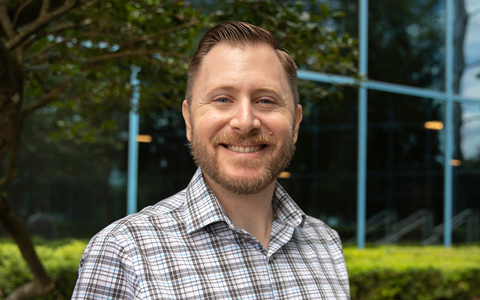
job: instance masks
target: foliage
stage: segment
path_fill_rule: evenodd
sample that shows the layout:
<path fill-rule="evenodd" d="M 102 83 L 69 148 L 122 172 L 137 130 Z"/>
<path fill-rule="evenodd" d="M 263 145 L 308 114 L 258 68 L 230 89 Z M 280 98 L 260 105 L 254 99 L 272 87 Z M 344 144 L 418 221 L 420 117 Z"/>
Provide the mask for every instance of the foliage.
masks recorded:
<path fill-rule="evenodd" d="M 352 247 L 345 247 L 344 253 L 350 275 L 361 273 L 365 270 L 379 269 L 393 269 L 399 271 L 404 271 L 412 268 L 425 269 L 433 268 L 438 269 L 444 272 L 454 272 L 463 269 L 472 269 L 480 267 L 480 246 L 467 246 L 447 248 L 440 246 L 419 247 L 411 246 L 383 246 L 364 249 L 359 249 Z"/>
<path fill-rule="evenodd" d="M 129 99 L 132 93 L 130 78 L 132 64 L 141 68 L 140 112 L 146 115 L 157 109 L 173 108 L 177 109 L 184 96 L 187 66 L 188 61 L 195 49 L 195 44 L 206 28 L 225 20 L 243 20 L 265 28 L 273 33 L 301 67 L 324 72 L 352 75 L 356 73 L 356 41 L 347 34 L 338 34 L 324 25 L 326 21 L 340 14 L 330 12 L 324 4 L 318 14 L 309 12 L 307 3 L 299 1 L 294 3 L 265 0 L 257 1 L 243 0 L 239 1 L 223 1 L 216 4 L 217 10 L 206 16 L 195 9 L 181 2 L 159 1 L 93 1 L 83 5 L 51 24 L 34 38 L 25 53 L 24 61 L 25 81 L 25 104 L 35 103 L 47 91 L 64 84 L 68 86 L 60 97 L 52 102 L 53 108 L 37 112 L 47 116 L 54 113 L 56 130 L 48 135 L 50 139 L 72 140 L 78 143 L 105 143 L 120 147 L 124 144 L 117 134 L 126 121 L 124 117 L 129 109 Z M 339 90 L 322 87 L 315 90 L 318 99 L 341 95 Z"/>
<path fill-rule="evenodd" d="M 66 84 L 63 94 L 52 102 L 52 108 L 37 112 L 46 116 L 54 114 L 57 130 L 48 135 L 52 139 L 72 140 L 78 143 L 107 143 L 119 147 L 123 147 L 115 134 L 125 122 L 124 117 L 130 108 L 129 102 L 132 92 L 132 87 L 130 83 L 131 66 L 135 65 L 142 68 L 140 76 L 142 80 L 142 106 L 151 109 L 175 106 L 182 99 L 181 95 L 184 90 L 183 80 L 189 55 L 194 47 L 193 42 L 194 38 L 208 23 L 202 15 L 192 8 L 179 2 L 139 1 L 93 1 L 83 5 L 61 18 L 51 23 L 35 37 L 25 53 L 24 61 L 25 81 L 25 101 L 26 105 L 38 101 L 46 91 Z"/>
<path fill-rule="evenodd" d="M 350 279 L 351 293 L 352 299 L 439 299 L 473 299 L 480 296 L 480 288 L 478 284 L 480 280 L 480 246 L 445 248 L 439 246 L 431 247 L 416 247 L 384 246 L 376 248 L 370 248 L 361 250 L 354 248 L 345 248 L 344 252 Z"/>
<path fill-rule="evenodd" d="M 41 240 L 37 240 L 36 251 L 46 270 L 50 275 L 57 279 L 58 287 L 54 294 L 47 296 L 41 299 L 70 299 L 77 276 L 78 264 L 81 256 L 86 246 L 86 242 L 77 240 L 46 242 Z M 0 297 L 7 295 L 24 283 L 31 281 L 33 278 L 16 245 L 3 239 L 0 248 L 0 256 L 2 259 L 0 262 Z"/>
<path fill-rule="evenodd" d="M 25 77 L 24 102 L 26 106 L 36 103 L 50 90 L 65 86 L 61 94 L 47 106 L 36 110 L 34 115 L 35 125 L 25 138 L 38 136 L 63 153 L 95 155 L 102 164 L 108 164 L 112 152 L 125 147 L 129 102 L 133 90 L 130 82 L 131 66 L 139 66 L 140 94 L 140 112 L 144 119 L 158 121 L 166 109 L 179 110 L 181 102 L 184 98 L 188 60 L 192 56 L 199 38 L 209 27 L 226 20 L 243 20 L 270 30 L 279 40 L 282 48 L 287 49 L 300 67 L 323 72 L 351 75 L 356 74 L 356 40 L 347 34 L 338 34 L 327 26 L 330 19 L 339 17 L 341 13 L 330 11 L 326 5 L 319 5 L 313 10 L 311 2 L 298 2 L 265 0 L 219 1 L 205 7 L 198 7 L 175 1 L 124 1 L 91 1 L 52 22 L 29 41 L 24 54 L 23 63 Z M 335 87 L 300 80 L 299 91 L 302 101 L 306 99 L 313 103 L 342 97 L 342 90 Z M 39 154 L 46 157 L 50 164 L 66 166 L 65 162 L 47 157 L 51 154 Z M 22 153 L 20 160 L 27 156 L 37 156 L 39 149 L 31 149 L 30 154 Z M 310 103 L 304 110 L 308 115 L 311 107 Z"/>
<path fill-rule="evenodd" d="M 358 249 L 349 246 L 344 250 L 350 281 L 352 299 L 472 299 L 480 294 L 480 288 L 477 283 L 480 282 L 480 246 L 466 246 L 446 249 L 442 247 L 416 247 L 385 246 L 376 248 Z M 36 249 L 48 272 L 58 279 L 59 289 L 53 294 L 43 299 L 66 299 L 70 298 L 77 276 L 78 263 L 87 243 L 86 241 L 72 240 L 66 240 L 48 241 L 36 239 Z M 16 246 L 8 240 L 2 240 L 0 244 L 0 293 L 0 297 L 7 295 L 22 283 L 29 281 L 31 277 L 25 264 L 20 258 L 20 254 Z"/>

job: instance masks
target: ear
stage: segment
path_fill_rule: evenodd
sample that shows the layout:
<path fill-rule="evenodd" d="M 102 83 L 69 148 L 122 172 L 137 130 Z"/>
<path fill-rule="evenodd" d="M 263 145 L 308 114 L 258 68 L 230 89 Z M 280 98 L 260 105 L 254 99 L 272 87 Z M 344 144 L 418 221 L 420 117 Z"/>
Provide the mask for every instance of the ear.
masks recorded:
<path fill-rule="evenodd" d="M 185 121 L 186 127 L 186 136 L 189 142 L 190 141 L 191 143 L 192 127 L 191 127 L 190 110 L 189 105 L 187 100 L 184 100 L 182 106 L 182 113 Z"/>
<path fill-rule="evenodd" d="M 295 122 L 293 130 L 294 130 L 294 143 L 296 143 L 298 136 L 299 126 L 302 120 L 303 116 L 303 110 L 301 105 L 299 104 L 298 104 L 296 109 L 295 116 Z"/>

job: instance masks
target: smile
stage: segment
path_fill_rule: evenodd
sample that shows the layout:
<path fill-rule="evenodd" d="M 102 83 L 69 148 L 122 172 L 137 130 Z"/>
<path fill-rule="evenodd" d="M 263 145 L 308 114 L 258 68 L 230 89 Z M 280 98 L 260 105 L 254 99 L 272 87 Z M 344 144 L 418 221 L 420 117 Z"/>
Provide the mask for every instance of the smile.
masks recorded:
<path fill-rule="evenodd" d="M 236 146 L 232 145 L 223 145 L 228 149 L 237 152 L 243 153 L 247 153 L 256 152 L 261 150 L 266 146 L 262 145 L 259 145 L 247 147 Z"/>

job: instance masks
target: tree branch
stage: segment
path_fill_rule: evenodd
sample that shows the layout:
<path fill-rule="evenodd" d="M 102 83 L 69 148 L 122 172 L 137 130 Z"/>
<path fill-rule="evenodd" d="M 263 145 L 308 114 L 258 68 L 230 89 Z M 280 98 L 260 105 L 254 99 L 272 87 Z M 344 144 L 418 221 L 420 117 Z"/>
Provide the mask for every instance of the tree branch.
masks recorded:
<path fill-rule="evenodd" d="M 83 20 L 75 23 L 71 22 L 67 24 L 68 23 L 62 23 L 50 28 L 44 32 L 46 33 L 44 34 L 56 34 L 59 32 L 69 29 L 79 29 L 82 27 L 87 26 L 93 23 L 91 19 L 92 18 L 87 18 Z"/>
<path fill-rule="evenodd" d="M 33 72 L 33 77 L 37 80 L 39 88 L 41 88 L 44 93 L 47 94 L 49 93 L 49 90 L 45 88 L 44 88 L 43 84 L 44 82 L 40 75 L 36 72 Z"/>
<path fill-rule="evenodd" d="M 44 16 L 40 16 L 26 28 L 18 34 L 9 40 L 5 45 L 8 50 L 12 50 L 18 46 L 26 39 L 30 36 L 55 19 L 66 13 L 72 9 L 80 3 L 86 3 L 87 0 L 82 1 L 70 0 L 66 0 L 65 4 L 56 10 L 50 13 L 45 14 Z M 0 1 L 6 1 L 2 0 Z"/>
<path fill-rule="evenodd" d="M 134 50 L 136 51 L 115 52 L 102 55 L 97 57 L 91 58 L 89 60 L 89 65 L 91 65 L 106 61 L 107 60 L 118 58 L 127 57 L 143 56 L 159 54 L 165 57 L 170 56 L 172 56 L 180 58 L 188 61 L 189 57 L 185 55 L 178 53 L 168 53 L 168 55 L 164 55 L 167 54 L 157 50 Z"/>
<path fill-rule="evenodd" d="M 26 7 L 34 1 L 36 0 L 26 0 L 16 9 L 15 14 L 13 20 L 13 26 L 15 27 L 16 24 L 21 13 L 25 8 Z"/>
<path fill-rule="evenodd" d="M 45 106 L 58 97 L 65 89 L 71 85 L 71 79 L 63 84 L 54 89 L 50 91 L 41 99 L 35 103 L 23 108 L 21 112 L 21 113 L 24 118 L 35 111 L 35 110 Z"/>
<path fill-rule="evenodd" d="M 127 43 L 120 46 L 120 49 L 125 49 L 133 45 L 150 40 L 160 39 L 159 38 L 159 36 L 166 35 L 171 33 L 178 32 L 180 29 L 187 28 L 191 27 L 197 24 L 198 24 L 198 19 L 194 17 L 193 18 L 188 21 L 190 22 L 180 24 L 174 27 L 166 29 L 161 30 L 158 34 L 154 34 L 142 36 L 135 39 L 130 39 Z"/>
<path fill-rule="evenodd" d="M 70 29 L 77 29 L 80 31 L 84 31 L 86 27 L 93 23 L 91 19 L 86 19 L 82 21 L 77 23 L 65 24 L 67 23 L 60 24 L 48 30 L 43 31 L 37 34 L 33 37 L 28 39 L 23 43 L 22 42 L 22 47 L 27 48 L 32 43 L 48 34 L 57 34 L 62 31 Z M 30 56 L 31 61 L 30 65 L 34 65 L 38 63 L 38 58 L 44 56 L 44 52 L 52 48 L 56 47 L 59 43 L 48 43 L 47 46 L 39 50 L 34 54 Z M 82 36 L 88 36 L 88 33 L 82 34 L 71 37 L 67 39 L 63 39 L 61 43 L 66 43 L 75 39 L 79 40 Z M 43 61 L 43 58 L 39 59 Z"/>
<path fill-rule="evenodd" d="M 0 23 L 2 26 L 6 34 L 10 39 L 15 37 L 15 33 L 14 28 L 12 23 L 8 14 L 8 10 L 7 1 L 5 0 L 0 0 Z"/>
<path fill-rule="evenodd" d="M 50 7 L 50 0 L 43 0 L 42 3 L 42 5 L 39 16 L 42 17 L 46 16 Z"/>

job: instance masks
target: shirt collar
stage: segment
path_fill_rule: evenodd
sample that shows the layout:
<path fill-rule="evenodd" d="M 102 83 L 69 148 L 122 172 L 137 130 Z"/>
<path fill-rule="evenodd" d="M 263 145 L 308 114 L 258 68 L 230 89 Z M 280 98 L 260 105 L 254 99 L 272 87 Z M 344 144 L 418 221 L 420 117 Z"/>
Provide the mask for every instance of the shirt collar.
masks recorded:
<path fill-rule="evenodd" d="M 224 222 L 231 223 L 231 221 L 211 190 L 206 184 L 200 168 L 198 168 L 186 189 L 185 202 L 185 208 L 187 231 L 189 233 L 193 232 L 210 224 L 217 222 Z"/>
<path fill-rule="evenodd" d="M 210 224 L 217 222 L 226 222 L 230 227 L 234 225 L 226 213 L 209 187 L 207 186 L 200 168 L 198 168 L 191 180 L 186 190 L 185 201 L 185 208 L 187 231 L 189 233 L 193 232 Z M 306 217 L 304 213 L 286 192 L 277 181 L 274 194 L 273 202 L 276 220 L 280 220 L 293 227 L 302 226 Z"/>
<path fill-rule="evenodd" d="M 306 217 L 306 215 L 288 194 L 278 182 L 276 182 L 276 185 L 273 200 L 273 205 L 275 213 L 276 221 L 280 220 L 295 228 L 299 226 L 303 227 Z"/>

